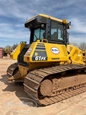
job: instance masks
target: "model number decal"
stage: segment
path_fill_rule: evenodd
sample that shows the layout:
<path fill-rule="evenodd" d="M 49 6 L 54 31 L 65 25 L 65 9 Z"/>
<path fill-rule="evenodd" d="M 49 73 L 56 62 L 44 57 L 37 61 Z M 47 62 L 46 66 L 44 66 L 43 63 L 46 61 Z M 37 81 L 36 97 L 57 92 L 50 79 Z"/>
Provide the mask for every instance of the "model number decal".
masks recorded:
<path fill-rule="evenodd" d="M 52 53 L 57 54 L 60 52 L 58 48 L 54 47 L 52 48 L 51 49 Z"/>
<path fill-rule="evenodd" d="M 36 61 L 41 60 L 46 60 L 46 57 L 38 56 L 36 56 L 35 59 Z"/>

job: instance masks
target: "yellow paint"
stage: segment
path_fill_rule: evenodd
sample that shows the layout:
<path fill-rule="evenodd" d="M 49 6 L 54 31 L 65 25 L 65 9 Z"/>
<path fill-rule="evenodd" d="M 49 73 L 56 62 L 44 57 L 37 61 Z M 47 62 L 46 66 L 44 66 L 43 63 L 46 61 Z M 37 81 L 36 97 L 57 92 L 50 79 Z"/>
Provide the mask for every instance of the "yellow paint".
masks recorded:
<path fill-rule="evenodd" d="M 86 64 L 83 62 L 83 58 L 82 51 L 77 47 L 72 45 L 68 45 L 67 47 L 68 53 L 69 51 L 69 56 L 73 64 Z"/>
<path fill-rule="evenodd" d="M 86 66 L 86 50 L 82 50 L 83 58 L 83 60 Z"/>
<path fill-rule="evenodd" d="M 42 41 L 38 40 L 37 41 L 32 43 L 25 54 L 24 55 L 24 62 L 26 62 L 28 66 L 27 68 L 25 65 L 22 65 L 18 64 L 18 68 L 22 78 L 24 78 L 27 74 L 29 70 L 33 70 L 34 69 L 43 67 L 52 66 L 63 64 L 71 64 L 69 63 L 76 64 L 86 64 L 83 61 L 82 51 L 78 48 L 74 46 L 70 45 L 59 44 L 53 43 L 48 43 L 48 40 L 44 39 Z M 16 50 L 11 53 L 11 58 L 13 59 L 17 59 L 18 57 L 18 56 L 26 44 L 27 43 L 20 43 L 16 49 Z M 38 16 L 39 16 L 52 19 L 53 20 L 64 23 L 65 24 L 69 23 L 66 21 L 68 20 L 63 20 L 56 18 L 54 18 L 54 17 L 43 14 L 40 14 L 27 21 L 28 22 L 29 22 L 34 19 Z M 38 44 L 42 44 L 43 45 L 38 45 Z M 38 57 L 36 60 L 36 56 Z"/>
<path fill-rule="evenodd" d="M 21 42 L 16 48 L 14 51 L 13 49 L 13 51 L 10 56 L 11 56 L 12 59 L 17 60 L 18 56 L 26 44 L 25 42 Z"/>
<path fill-rule="evenodd" d="M 29 63 L 33 61 L 31 61 L 32 59 L 32 54 L 34 53 L 36 46 L 37 42 L 33 42 L 27 51 L 24 56 L 24 61 Z M 31 53 L 30 51 L 29 53 L 29 49 L 32 49 Z M 29 57 L 29 58 L 28 59 L 28 57 Z"/>
<path fill-rule="evenodd" d="M 67 24 L 68 23 L 66 19 L 61 20 L 61 19 L 56 18 L 45 14 L 39 14 L 34 17 L 26 21 L 26 23 L 27 23 L 37 18 L 37 16 L 46 17 L 44 18 L 49 18 L 55 21 L 61 22 L 65 24 Z"/>
<path fill-rule="evenodd" d="M 28 72 L 29 68 L 24 66 L 18 65 L 19 71 L 21 74 L 22 79 L 24 77 L 25 77 L 26 74 L 27 76 L 27 70 Z"/>
<path fill-rule="evenodd" d="M 68 61 L 68 56 L 66 46 L 61 44 L 57 44 L 51 43 L 53 44 L 49 43 L 45 43 L 37 41 L 38 42 L 33 42 L 30 47 L 32 50 L 29 54 L 28 56 L 28 50 L 24 56 L 24 61 L 30 64 L 30 63 L 39 62 L 37 63 L 42 62 L 47 62 L 45 63 L 52 62 L 59 62 L 60 64 L 61 61 L 64 62 Z M 32 57 L 34 53 L 35 52 L 35 57 L 36 56 L 40 53 L 38 52 L 46 52 L 47 60 L 45 61 L 46 60 L 42 61 L 44 60 L 40 61 L 42 60 L 39 61 L 34 60 L 36 61 L 34 61 L 33 62 Z M 36 49 L 36 47 L 38 43 L 40 43 L 44 44 L 45 48 L 45 50 L 37 50 L 36 53 L 35 51 Z M 55 54 L 56 53 L 53 53 L 52 49 L 55 48 L 59 51 Z M 27 57 L 29 57 L 29 61 L 28 58 Z"/>
<path fill-rule="evenodd" d="M 35 52 L 35 56 L 38 56 L 38 52 Z"/>

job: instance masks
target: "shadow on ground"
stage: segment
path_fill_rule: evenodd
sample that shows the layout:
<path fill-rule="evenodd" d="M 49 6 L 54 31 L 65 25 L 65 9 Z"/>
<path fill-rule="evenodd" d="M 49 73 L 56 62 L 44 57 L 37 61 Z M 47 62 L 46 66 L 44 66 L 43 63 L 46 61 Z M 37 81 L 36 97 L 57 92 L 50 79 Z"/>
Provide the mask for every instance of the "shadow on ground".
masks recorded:
<path fill-rule="evenodd" d="M 4 89 L 3 90 L 4 93 L 5 91 L 8 92 L 6 91 L 15 92 L 15 95 L 23 102 L 25 102 L 23 103 L 33 107 L 39 106 L 38 107 L 40 106 L 33 100 L 25 93 L 23 83 L 8 83 L 8 78 L 6 73 L 5 75 L 1 75 L 1 77 L 0 81 L 6 84 L 6 88 Z"/>

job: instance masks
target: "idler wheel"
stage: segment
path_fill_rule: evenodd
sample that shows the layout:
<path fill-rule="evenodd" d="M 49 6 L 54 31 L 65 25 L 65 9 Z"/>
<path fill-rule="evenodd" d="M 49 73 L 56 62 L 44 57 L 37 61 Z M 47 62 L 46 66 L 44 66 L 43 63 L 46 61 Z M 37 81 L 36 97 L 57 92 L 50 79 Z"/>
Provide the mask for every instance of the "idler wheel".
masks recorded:
<path fill-rule="evenodd" d="M 40 93 L 44 96 L 51 96 L 53 87 L 52 81 L 48 79 L 45 79 L 45 80 L 41 82 L 40 89 Z"/>

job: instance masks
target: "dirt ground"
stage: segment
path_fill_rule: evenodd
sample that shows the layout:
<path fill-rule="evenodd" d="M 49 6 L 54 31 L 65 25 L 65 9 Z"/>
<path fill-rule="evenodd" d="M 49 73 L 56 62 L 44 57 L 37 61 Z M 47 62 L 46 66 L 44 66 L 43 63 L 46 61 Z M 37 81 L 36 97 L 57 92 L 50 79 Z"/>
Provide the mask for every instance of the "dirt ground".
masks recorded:
<path fill-rule="evenodd" d="M 23 85 L 17 84 L 9 84 L 8 81 L 6 73 L 7 68 L 10 64 L 15 62 L 16 61 L 6 58 L 2 59 L 0 59 L 0 115 L 86 115 L 86 92 L 83 93 L 68 99 L 63 101 L 49 106 L 43 107 L 44 106 L 39 107 L 38 105 L 38 108 L 36 102 L 34 102 L 30 97 L 29 99 L 28 95 L 24 92 Z"/>

